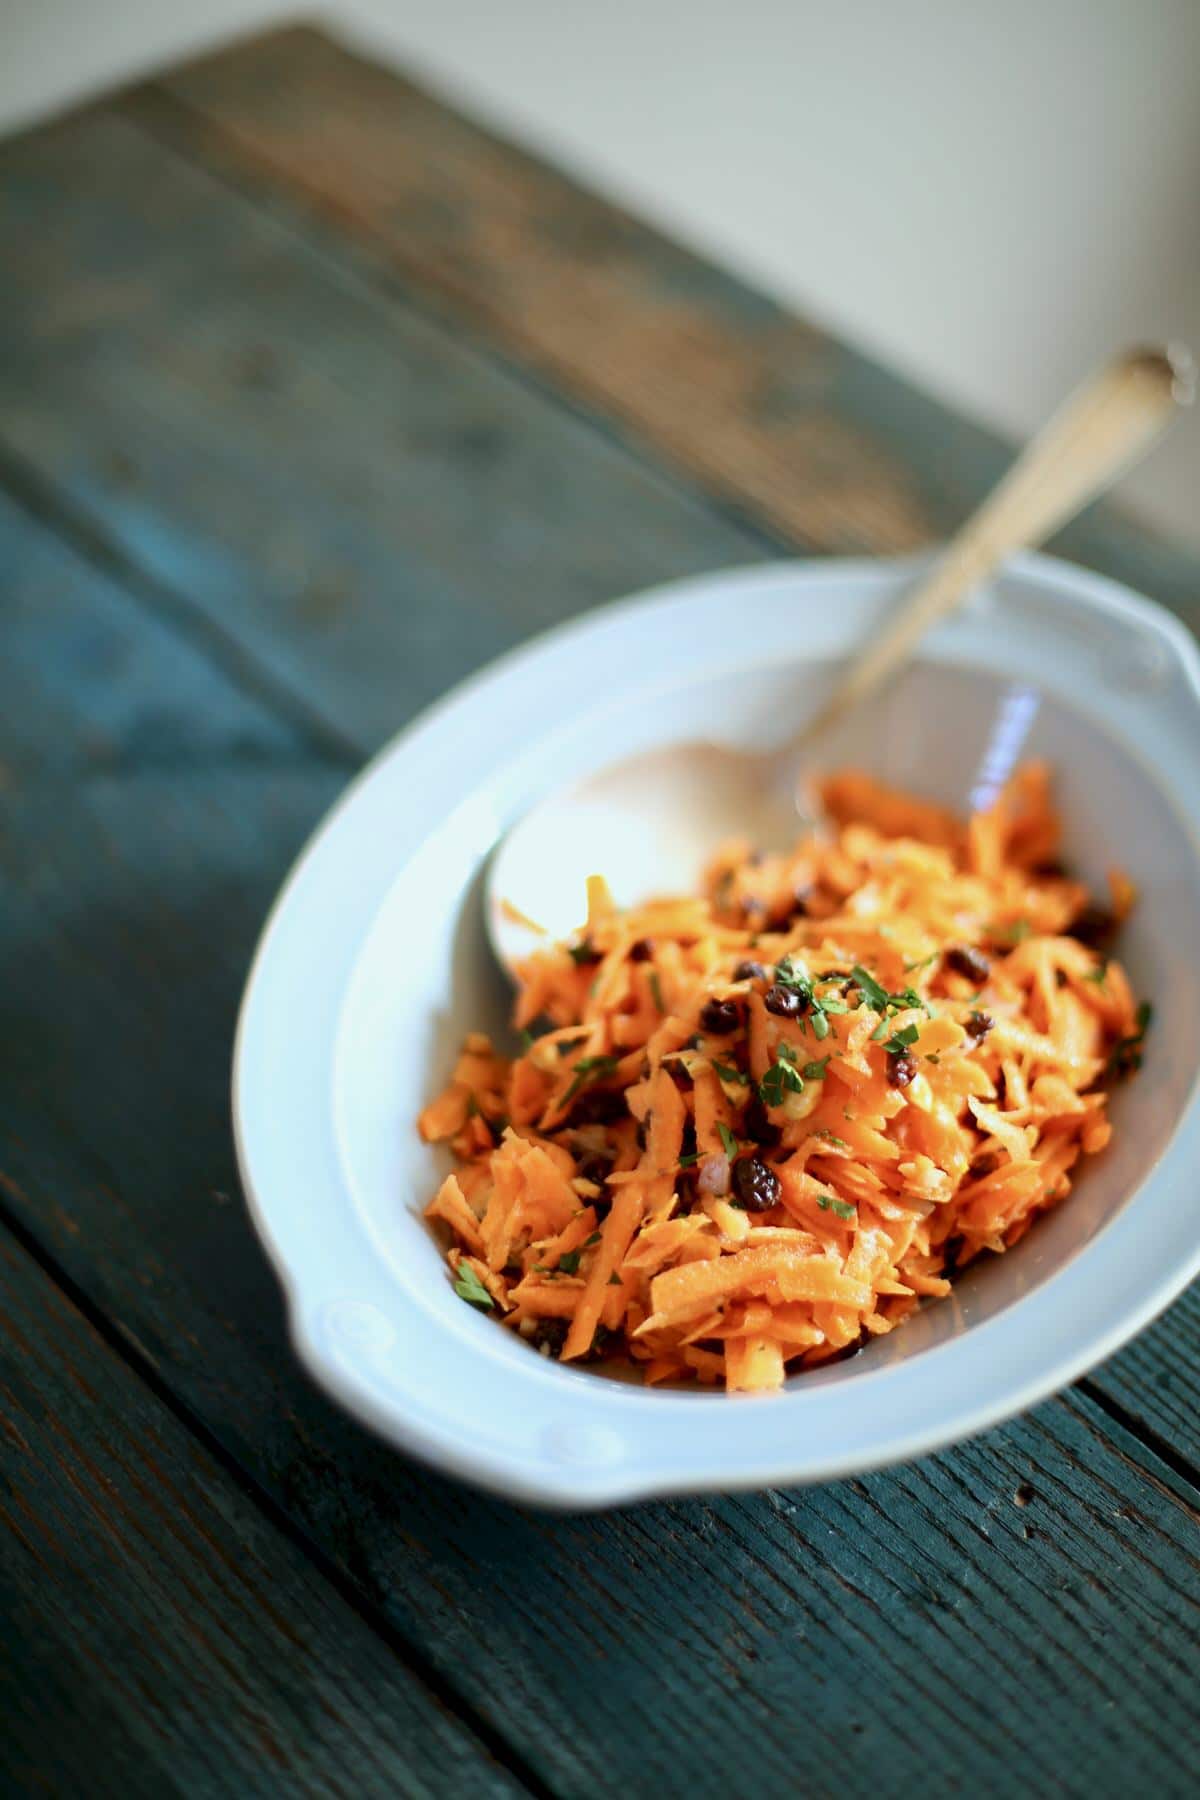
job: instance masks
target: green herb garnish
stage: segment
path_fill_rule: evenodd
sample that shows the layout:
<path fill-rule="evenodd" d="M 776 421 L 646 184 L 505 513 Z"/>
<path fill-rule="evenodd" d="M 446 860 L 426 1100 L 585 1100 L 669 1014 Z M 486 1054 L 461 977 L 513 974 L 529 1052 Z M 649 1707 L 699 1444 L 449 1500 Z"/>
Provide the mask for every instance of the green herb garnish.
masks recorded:
<path fill-rule="evenodd" d="M 657 970 L 651 969 L 648 974 L 648 983 L 655 1006 L 660 1015 L 665 1015 L 666 1011 Z"/>
<path fill-rule="evenodd" d="M 1108 1072 L 1118 1076 L 1126 1076 L 1142 1067 L 1144 1038 L 1153 1016 L 1153 1009 L 1149 1002 L 1143 1002 L 1137 1009 L 1134 1032 L 1118 1039 L 1110 1052 L 1107 1065 Z"/>
<path fill-rule="evenodd" d="M 454 1291 L 458 1297 L 470 1304 L 484 1310 L 492 1309 L 494 1305 L 493 1298 L 469 1264 L 464 1262 L 457 1265 Z"/>
<path fill-rule="evenodd" d="M 940 952 L 936 951 L 922 959 L 910 961 L 906 960 L 904 964 L 905 972 L 911 973 L 918 972 L 928 967 L 937 960 Z"/>
<path fill-rule="evenodd" d="M 713 1070 L 723 1082 L 729 1082 L 734 1084 L 745 1085 L 749 1078 L 740 1070 L 710 1058 Z"/>
<path fill-rule="evenodd" d="M 574 1077 L 562 1100 L 561 1105 L 566 1107 L 582 1087 L 605 1078 L 615 1072 L 620 1059 L 610 1054 L 583 1058 L 573 1065 Z"/>
<path fill-rule="evenodd" d="M 831 1195 L 819 1195 L 817 1201 L 819 1209 L 824 1211 L 831 1210 L 842 1220 L 848 1220 L 855 1217 L 856 1209 L 853 1204 L 843 1201 Z"/>
<path fill-rule="evenodd" d="M 736 1137 L 723 1121 L 718 1121 L 717 1129 L 726 1155 L 731 1159 L 736 1156 L 738 1146 Z"/>
<path fill-rule="evenodd" d="M 775 979 L 776 983 L 799 993 L 806 998 L 812 998 L 812 980 L 806 971 L 797 967 L 790 956 L 786 956 L 775 965 Z"/>
<path fill-rule="evenodd" d="M 804 1080 L 819 1080 L 823 1079 L 830 1060 L 828 1053 L 824 1058 L 806 1063 L 801 1072 Z"/>
<path fill-rule="evenodd" d="M 577 1249 L 562 1254 L 559 1258 L 558 1265 L 559 1271 L 572 1276 L 577 1273 L 581 1256 L 581 1250 Z"/>
<path fill-rule="evenodd" d="M 699 1158 L 698 1152 L 692 1152 L 680 1156 L 678 1160 L 678 1167 L 682 1169 L 692 1167 L 698 1162 Z"/>
<path fill-rule="evenodd" d="M 768 1069 L 758 1085 L 759 1095 L 765 1105 L 779 1107 L 788 1093 L 803 1094 L 804 1082 L 798 1070 L 787 1060 L 777 1060 Z"/>
<path fill-rule="evenodd" d="M 987 935 L 997 942 L 1020 943 L 1030 936 L 1032 928 L 1028 920 L 1019 919 L 1014 921 L 988 924 L 983 927 Z"/>
<path fill-rule="evenodd" d="M 522 1028 L 519 1034 L 519 1042 L 522 1054 L 527 1056 L 535 1041 L 535 1039 L 531 1031 L 527 1028 Z"/>
<path fill-rule="evenodd" d="M 888 1014 L 903 1010 L 920 1008 L 928 1013 L 928 1007 L 922 996 L 910 985 L 895 993 L 889 994 L 875 978 L 859 965 L 855 965 L 852 978 L 869 1007 L 881 1015 L 881 1024 Z M 886 1026 L 877 1027 L 873 1035 L 873 1041 L 880 1041 Z"/>
<path fill-rule="evenodd" d="M 608 1285 L 618 1286 L 622 1285 L 620 1276 L 614 1271 L 608 1279 Z"/>
<path fill-rule="evenodd" d="M 1094 968 L 1085 975 L 1083 979 L 1102 987 L 1106 983 L 1109 961 L 1105 957 Z"/>
<path fill-rule="evenodd" d="M 919 1034 L 919 1028 L 915 1025 L 908 1025 L 894 1033 L 887 1041 L 885 1047 L 888 1052 L 894 1055 L 903 1055 L 910 1046 L 917 1041 Z"/>
<path fill-rule="evenodd" d="M 825 1140 L 835 1147 L 844 1150 L 849 1150 L 850 1146 L 844 1139 L 837 1135 L 829 1127 L 821 1127 L 813 1135 Z"/>
<path fill-rule="evenodd" d="M 583 1248 L 591 1247 L 600 1242 L 602 1233 L 595 1231 L 584 1241 Z"/>
<path fill-rule="evenodd" d="M 851 972 L 851 977 L 866 1003 L 877 1012 L 883 1013 L 887 1011 L 889 997 L 883 986 L 860 965 L 856 964 Z"/>

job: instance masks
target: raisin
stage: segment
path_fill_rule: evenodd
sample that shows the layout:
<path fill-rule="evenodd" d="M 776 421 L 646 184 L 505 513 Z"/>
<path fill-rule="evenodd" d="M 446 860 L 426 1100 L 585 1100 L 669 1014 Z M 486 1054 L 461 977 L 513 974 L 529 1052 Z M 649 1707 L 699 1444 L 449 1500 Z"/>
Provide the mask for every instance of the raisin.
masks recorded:
<path fill-rule="evenodd" d="M 745 1134 L 760 1145 L 769 1148 L 777 1146 L 782 1138 L 782 1129 L 771 1122 L 766 1106 L 756 1093 L 746 1106 L 742 1123 Z"/>
<path fill-rule="evenodd" d="M 738 1158 L 732 1165 L 732 1183 L 737 1203 L 748 1212 L 763 1212 L 778 1204 L 781 1189 L 778 1174 L 757 1156 Z"/>
<path fill-rule="evenodd" d="M 944 961 L 947 968 L 963 976 L 978 986 L 987 980 L 990 974 L 990 963 L 987 957 L 975 947 L 963 944 L 950 946 L 944 954 Z"/>
<path fill-rule="evenodd" d="M 915 1058 L 906 1051 L 902 1052 L 888 1052 L 887 1069 L 887 1077 L 890 1084 L 897 1088 L 906 1088 L 918 1073 L 918 1064 Z"/>
<path fill-rule="evenodd" d="M 654 948 L 653 940 L 649 938 L 641 938 L 632 944 L 629 951 L 630 960 L 634 962 L 645 962 L 652 959 Z"/>
<path fill-rule="evenodd" d="M 969 1037 L 977 1042 L 982 1041 L 993 1028 L 995 1023 L 994 1018 L 989 1013 L 978 1011 L 973 1011 L 966 1022 L 965 1028 Z"/>
<path fill-rule="evenodd" d="M 715 1035 L 728 1035 L 738 1029 L 742 1022 L 742 1009 L 735 1001 L 727 1000 L 709 999 L 702 1007 L 699 1016 L 699 1023 L 703 1031 Z"/>
<path fill-rule="evenodd" d="M 744 981 L 766 979 L 768 971 L 762 963 L 749 959 L 740 962 L 735 969 L 732 976 L 735 981 Z"/>
<path fill-rule="evenodd" d="M 1113 912 L 1090 903 L 1070 926 L 1070 934 L 1080 942 L 1092 948 L 1100 948 L 1110 940 L 1116 931 L 1118 921 Z"/>
<path fill-rule="evenodd" d="M 598 1152 L 585 1157 L 578 1165 L 578 1177 L 603 1187 L 612 1168 L 614 1157 Z"/>
<path fill-rule="evenodd" d="M 793 989 L 774 983 L 767 991 L 764 997 L 765 1006 L 769 1012 L 778 1017 L 793 1019 L 801 1017 L 808 1007 L 808 1001 Z"/>
<path fill-rule="evenodd" d="M 558 1318 L 544 1318 L 539 1320 L 533 1332 L 527 1340 L 534 1348 L 540 1351 L 544 1345 L 549 1355 L 555 1358 L 559 1357 L 564 1346 L 569 1327 L 569 1320 Z"/>

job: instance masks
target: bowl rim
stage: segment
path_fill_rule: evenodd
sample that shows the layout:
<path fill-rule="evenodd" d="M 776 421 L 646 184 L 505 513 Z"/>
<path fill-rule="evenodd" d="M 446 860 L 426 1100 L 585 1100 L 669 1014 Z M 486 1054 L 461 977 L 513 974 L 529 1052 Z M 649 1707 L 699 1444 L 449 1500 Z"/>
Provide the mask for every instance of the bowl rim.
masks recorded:
<path fill-rule="evenodd" d="M 287 1207 L 274 1206 L 261 1178 L 252 1062 L 268 999 L 272 961 L 285 924 L 304 901 L 304 891 L 352 816 L 386 770 L 423 745 L 427 752 L 484 698 L 556 653 L 582 649 L 588 641 L 737 585 L 758 590 L 842 582 L 884 600 L 930 556 L 889 559 L 809 559 L 752 564 L 661 584 L 570 619 L 531 638 L 459 683 L 391 738 L 350 782 L 308 837 L 269 910 L 251 961 L 237 1021 L 232 1064 L 233 1131 L 240 1176 L 251 1220 L 283 1289 L 290 1342 L 306 1372 L 344 1408 L 391 1443 L 444 1471 L 516 1500 L 558 1509 L 609 1505 L 648 1497 L 834 1479 L 926 1453 L 1008 1418 L 1069 1383 L 1114 1351 L 1159 1313 L 1200 1269 L 1200 1230 L 1187 1252 L 1147 1282 L 1128 1266 L 1126 1290 L 1111 1308 L 1109 1325 L 1048 1356 L 1017 1355 L 1004 1396 L 959 1394 L 950 1408 L 841 1455 L 805 1459 L 786 1449 L 786 1432 L 763 1432 L 759 1451 L 731 1464 L 711 1452 L 636 1466 L 611 1454 L 605 1431 L 556 1427 L 555 1454 L 532 1458 L 468 1440 L 433 1416 L 396 1402 L 378 1378 L 389 1340 L 376 1306 L 350 1298 L 330 1309 L 312 1305 L 312 1275 L 287 1233 Z M 1042 554 L 1011 558 L 1002 575 L 1072 597 L 1083 606 L 1157 633 L 1182 674 L 1192 712 L 1200 714 L 1200 653 L 1185 626 L 1164 608 L 1107 578 Z M 612 1386 L 584 1372 L 548 1370 L 533 1358 L 515 1389 L 550 1376 L 570 1411 L 583 1391 Z M 1135 1191 L 1140 1201 L 1178 1144 L 1189 1119 L 1200 1138 L 1200 1114 L 1194 1086 L 1169 1146 Z M 712 1408 L 740 1409 L 745 1398 L 687 1394 L 676 1398 L 711 1424 Z M 360 947 L 405 859 L 397 856 L 357 935 Z M 1071 1270 L 1067 1267 L 999 1317 L 1020 1311 Z M 922 1352 L 923 1361 L 963 1347 L 962 1339 Z M 1133 1208 L 1129 1202 L 1101 1235 L 1112 1233 Z M 972 1339 L 990 1330 L 1000 1319 L 972 1327 Z M 1075 1265 L 1097 1247 L 1095 1242 L 1070 1261 Z M 773 1399 L 772 1408 L 785 1406 L 791 1394 Z M 536 732 L 521 753 L 537 748 Z M 1161 780 L 1162 762 L 1150 759 Z"/>

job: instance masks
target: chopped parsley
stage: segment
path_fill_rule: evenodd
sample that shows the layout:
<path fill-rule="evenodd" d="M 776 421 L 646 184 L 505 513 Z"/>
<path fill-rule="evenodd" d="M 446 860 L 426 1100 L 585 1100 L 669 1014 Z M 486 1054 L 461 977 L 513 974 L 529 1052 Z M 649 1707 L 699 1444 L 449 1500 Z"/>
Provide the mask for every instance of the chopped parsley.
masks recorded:
<path fill-rule="evenodd" d="M 620 1276 L 615 1271 L 608 1277 L 608 1285 L 620 1287 L 622 1285 Z"/>
<path fill-rule="evenodd" d="M 811 976 L 786 955 L 775 966 L 775 980 L 777 984 L 799 995 L 806 1004 L 805 1015 L 801 1022 L 801 1030 L 807 1033 L 810 1028 L 814 1037 L 821 1042 L 831 1034 L 828 1015 L 845 1013 L 849 1010 L 844 1000 L 838 994 L 817 994 Z"/>
<path fill-rule="evenodd" d="M 819 1080 L 823 1079 L 830 1060 L 830 1055 L 827 1055 L 818 1060 L 810 1061 L 805 1064 L 801 1072 L 804 1080 Z"/>
<path fill-rule="evenodd" d="M 1094 968 L 1085 975 L 1083 979 L 1099 986 L 1105 986 L 1109 964 L 1108 959 L 1104 958 Z"/>
<path fill-rule="evenodd" d="M 802 1094 L 804 1090 L 804 1080 L 791 1061 L 786 1059 L 774 1061 L 758 1084 L 759 1096 L 765 1105 L 777 1107 L 782 1105 L 788 1093 Z"/>
<path fill-rule="evenodd" d="M 837 1135 L 829 1127 L 821 1127 L 813 1135 L 826 1141 L 836 1148 L 848 1151 L 850 1147 L 846 1140 Z"/>
<path fill-rule="evenodd" d="M 659 977 L 657 970 L 651 969 L 648 974 L 648 983 L 655 1006 L 660 1015 L 665 1015 L 666 1009 L 661 989 Z"/>
<path fill-rule="evenodd" d="M 748 1077 L 739 1069 L 712 1059 L 711 1066 L 721 1081 L 741 1085 L 746 1085 Z"/>
<path fill-rule="evenodd" d="M 564 1096 L 561 1104 L 564 1108 L 585 1085 L 605 1078 L 616 1071 L 620 1058 L 609 1055 L 580 1058 L 573 1066 L 574 1078 Z"/>
<path fill-rule="evenodd" d="M 522 1054 L 527 1055 L 535 1041 L 534 1034 L 527 1028 L 522 1028 L 519 1034 L 519 1041 Z"/>
<path fill-rule="evenodd" d="M 563 1253 L 559 1258 L 558 1265 L 559 1271 L 572 1276 L 577 1273 L 582 1252 L 577 1249 Z"/>
<path fill-rule="evenodd" d="M 921 971 L 933 964 L 941 953 L 936 950 L 923 959 L 908 961 L 904 963 L 905 972 L 912 973 Z"/>
<path fill-rule="evenodd" d="M 598 1230 L 594 1232 L 584 1241 L 583 1248 L 591 1247 L 601 1241 L 601 1234 Z"/>
<path fill-rule="evenodd" d="M 695 1165 L 699 1159 L 698 1152 L 690 1152 L 679 1157 L 678 1162 L 678 1167 L 682 1169 L 691 1167 Z"/>
<path fill-rule="evenodd" d="M 919 1035 L 919 1029 L 915 1024 L 911 1024 L 896 1031 L 887 1041 L 885 1047 L 889 1053 L 897 1056 L 903 1055 L 910 1046 L 916 1042 Z"/>
<path fill-rule="evenodd" d="M 1118 1076 L 1128 1075 L 1141 1067 L 1145 1034 L 1152 1020 L 1153 1010 L 1149 1002 L 1143 1002 L 1138 1008 L 1135 1019 L 1135 1028 L 1133 1032 L 1118 1039 L 1110 1052 L 1107 1065 L 1108 1072 Z"/>
<path fill-rule="evenodd" d="M 717 1129 L 726 1155 L 731 1159 L 736 1156 L 738 1147 L 737 1139 L 727 1125 L 722 1121 L 718 1121 Z"/>
<path fill-rule="evenodd" d="M 856 964 L 851 976 L 863 999 L 871 1009 L 881 1015 L 880 1024 L 872 1035 L 872 1041 L 880 1041 L 887 1031 L 886 1019 L 890 1013 L 913 1009 L 920 1009 L 928 1013 L 928 1006 L 919 992 L 910 985 L 894 993 L 888 993 L 879 982 L 860 965 Z"/>
<path fill-rule="evenodd" d="M 832 1210 L 836 1216 L 845 1221 L 854 1218 L 856 1214 L 856 1207 L 851 1203 L 839 1199 L 831 1195 L 823 1194 L 817 1197 L 818 1209 L 825 1211 Z"/>
<path fill-rule="evenodd" d="M 888 1010 L 889 995 L 879 982 L 860 965 L 856 964 L 851 972 L 851 977 L 865 1001 L 875 1012 L 884 1013 Z"/>
<path fill-rule="evenodd" d="M 468 1303 L 486 1311 L 495 1305 L 492 1296 L 468 1263 L 460 1262 L 456 1270 L 456 1278 L 453 1285 L 455 1294 Z"/>
<path fill-rule="evenodd" d="M 994 941 L 1016 944 L 1022 942 L 1030 936 L 1032 928 L 1028 920 L 1020 919 L 1014 921 L 988 924 L 983 928 Z"/>

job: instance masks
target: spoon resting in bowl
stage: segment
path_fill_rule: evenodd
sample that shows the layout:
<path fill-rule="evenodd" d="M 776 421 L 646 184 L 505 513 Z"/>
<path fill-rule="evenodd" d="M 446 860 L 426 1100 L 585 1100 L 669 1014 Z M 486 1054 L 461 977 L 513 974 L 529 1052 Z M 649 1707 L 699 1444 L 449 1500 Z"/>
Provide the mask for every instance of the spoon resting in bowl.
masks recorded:
<path fill-rule="evenodd" d="M 822 708 L 782 745 L 761 753 L 706 739 L 660 747 L 620 761 L 547 795 L 511 828 L 493 852 L 485 884 L 486 925 L 496 956 L 509 971 L 541 941 L 566 937 L 580 922 L 586 878 L 601 867 L 619 904 L 633 904 L 654 894 L 692 891 L 707 860 L 721 840 L 739 836 L 767 851 L 784 848 L 815 823 L 815 807 L 805 792 L 804 776 L 820 737 L 909 662 L 919 642 L 1016 551 L 1036 547 L 1106 490 L 1147 451 L 1179 408 L 1194 398 L 1194 365 L 1184 350 L 1144 348 L 1126 352 L 1092 376 L 1045 426 L 876 635 L 833 684 Z"/>

